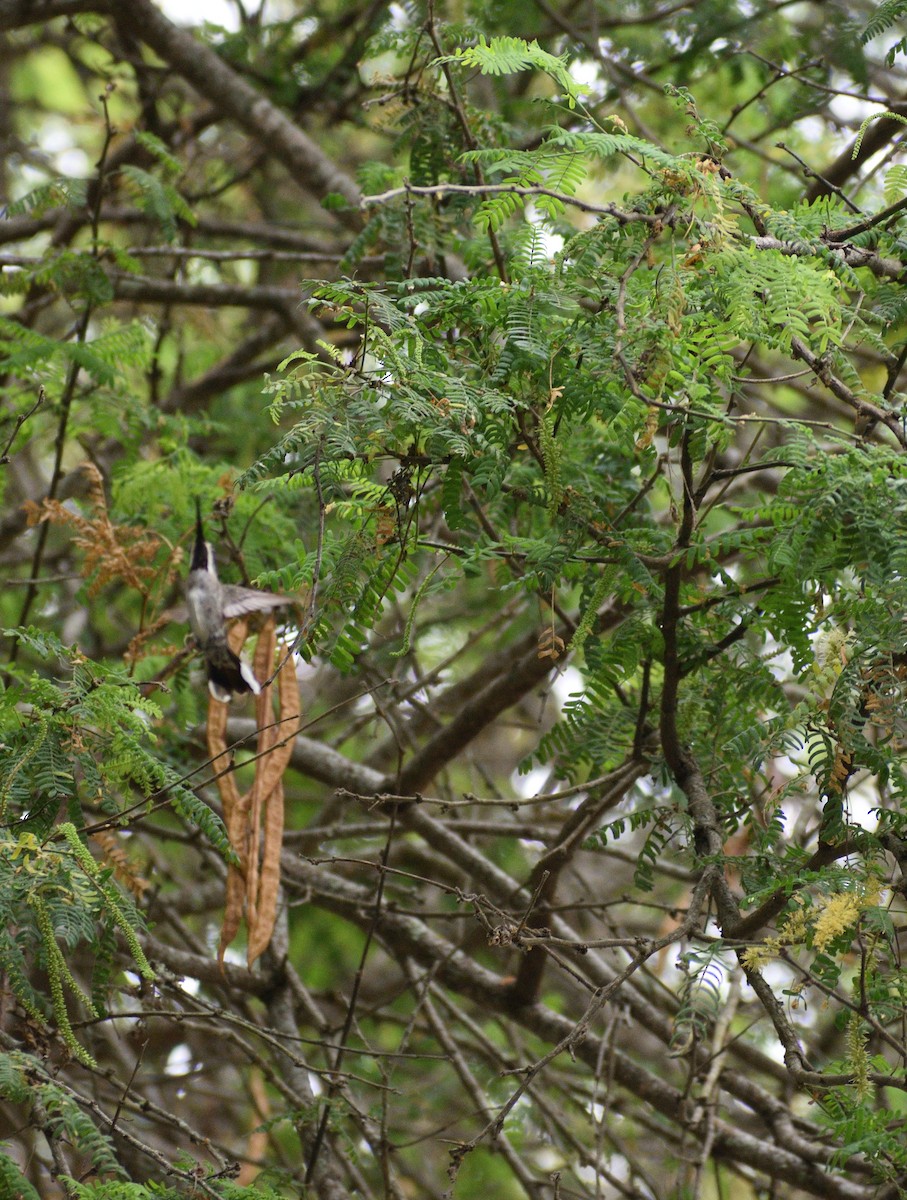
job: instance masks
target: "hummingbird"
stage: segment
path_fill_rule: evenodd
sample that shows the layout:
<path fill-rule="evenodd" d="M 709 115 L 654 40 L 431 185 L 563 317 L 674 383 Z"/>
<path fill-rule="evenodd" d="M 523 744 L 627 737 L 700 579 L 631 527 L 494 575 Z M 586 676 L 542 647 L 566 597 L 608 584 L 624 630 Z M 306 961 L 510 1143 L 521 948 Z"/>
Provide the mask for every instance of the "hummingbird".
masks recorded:
<path fill-rule="evenodd" d="M 220 702 L 228 702 L 234 693 L 260 693 L 261 686 L 251 667 L 230 649 L 226 635 L 226 621 L 251 613 L 271 610 L 292 603 L 288 597 L 247 587 L 223 584 L 218 578 L 213 548 L 205 539 L 200 503 L 196 497 L 196 528 L 190 570 L 186 580 L 185 591 L 190 627 L 206 660 L 209 692 Z"/>

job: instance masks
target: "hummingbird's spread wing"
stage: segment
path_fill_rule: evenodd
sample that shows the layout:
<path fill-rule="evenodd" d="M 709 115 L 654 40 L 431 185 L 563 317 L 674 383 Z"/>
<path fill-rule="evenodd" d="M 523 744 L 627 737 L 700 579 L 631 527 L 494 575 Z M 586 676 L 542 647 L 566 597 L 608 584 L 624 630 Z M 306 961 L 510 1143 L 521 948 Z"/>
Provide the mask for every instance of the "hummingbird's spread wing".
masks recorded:
<path fill-rule="evenodd" d="M 226 620 L 257 612 L 266 611 L 294 603 L 289 597 L 234 585 L 224 585 L 222 591 L 223 615 Z"/>

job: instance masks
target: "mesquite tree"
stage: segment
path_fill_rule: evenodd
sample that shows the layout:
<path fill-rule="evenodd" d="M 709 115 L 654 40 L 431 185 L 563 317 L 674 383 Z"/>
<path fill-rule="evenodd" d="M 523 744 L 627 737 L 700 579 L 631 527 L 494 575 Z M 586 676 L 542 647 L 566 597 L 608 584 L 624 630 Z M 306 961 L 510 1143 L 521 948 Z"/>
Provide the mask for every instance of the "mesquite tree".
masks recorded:
<path fill-rule="evenodd" d="M 901 963 L 907 845 L 907 462 L 904 3 L 654 3 L 387 5 L 224 4 L 220 25 L 152 0 L 0 0 L 2 177 L 0 353 L 0 604 L 4 636 L 0 718 L 0 1193 L 16 1198 L 275 1197 L 807 1197 L 892 1200 L 906 1190 L 907 977 Z M 262 686 L 258 697 L 211 698 L 182 603 L 197 497 L 223 580 L 286 595 L 277 616 L 246 615 L 228 630 Z"/>

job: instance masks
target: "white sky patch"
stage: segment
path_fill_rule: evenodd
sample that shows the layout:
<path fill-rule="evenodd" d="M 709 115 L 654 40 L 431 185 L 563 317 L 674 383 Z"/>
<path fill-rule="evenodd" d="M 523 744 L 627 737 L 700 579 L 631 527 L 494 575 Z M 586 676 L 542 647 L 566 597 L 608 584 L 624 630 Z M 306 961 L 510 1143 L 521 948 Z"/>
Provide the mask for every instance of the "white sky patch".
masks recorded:
<path fill-rule="evenodd" d="M 861 122 L 867 117 L 875 113 L 881 113 L 885 110 L 878 105 L 868 103 L 853 96 L 839 95 L 833 98 L 829 105 L 830 111 L 840 120 L 847 122 Z"/>
<path fill-rule="evenodd" d="M 661 32 L 665 42 L 675 50 L 682 52 L 687 50 L 692 42 L 692 36 L 688 34 L 683 35 L 678 31 L 669 27 L 664 27 Z M 633 64 L 634 69 L 641 71 L 646 68 L 646 64 L 640 60 Z"/>
<path fill-rule="evenodd" d="M 179 1044 L 172 1049 L 167 1058 L 164 1068 L 164 1074 L 171 1076 L 185 1076 L 193 1070 L 193 1058 L 189 1046 L 185 1044 Z"/>
<path fill-rule="evenodd" d="M 630 1175 L 628 1160 L 619 1154 L 609 1154 L 605 1160 L 609 1178 L 624 1181 L 629 1181 Z M 590 1188 L 595 1187 L 599 1188 L 596 1194 L 601 1194 L 600 1185 L 602 1181 L 608 1182 L 592 1165 L 581 1165 L 573 1166 L 576 1176 Z M 597 1124 L 601 1118 L 596 1118 Z M 601 1107 L 594 1104 L 594 1108 Z M 615 1193 L 609 1191 L 609 1195 Z"/>
<path fill-rule="evenodd" d="M 193 0 L 189 5 L 183 0 L 159 0 L 159 4 L 167 17 L 176 24 L 195 26 L 202 22 L 208 22 L 235 31 L 240 27 L 237 7 L 228 0 Z M 252 13 L 259 10 L 262 5 L 254 0 L 245 0 L 246 11 Z"/>
<path fill-rule="evenodd" d="M 559 671 L 551 683 L 551 691 L 558 704 L 562 705 L 573 695 L 580 693 L 584 690 L 584 677 L 578 668 L 572 665 L 568 665 Z"/>
<path fill-rule="evenodd" d="M 569 63 L 569 72 L 580 89 L 596 91 L 602 86 L 602 75 L 600 65 L 592 59 L 577 58 Z"/>
<path fill-rule="evenodd" d="M 389 8 L 389 12 L 392 28 L 398 31 L 404 30 L 412 24 L 411 19 L 404 5 L 396 3 L 392 3 Z"/>
<path fill-rule="evenodd" d="M 247 966 L 245 948 L 241 949 L 233 945 L 227 947 L 224 952 L 223 959 L 225 963 L 245 968 Z M 206 943 L 213 953 L 218 952 L 221 929 L 212 923 L 207 926 L 206 933 Z M 187 977 L 182 984 L 184 990 L 189 991 L 193 994 L 197 994 L 199 989 L 198 981 Z M 186 984 L 193 984 L 191 989 Z"/>
<path fill-rule="evenodd" d="M 808 116 L 797 122 L 796 130 L 803 138 L 805 143 L 815 145 L 821 145 L 827 132 L 826 124 L 818 117 L 814 116 Z M 785 155 L 785 161 L 790 160 Z"/>
<path fill-rule="evenodd" d="M 91 173 L 91 165 L 87 154 L 81 149 L 73 145 L 71 128 L 65 123 L 49 119 L 44 122 L 41 133 L 41 150 L 53 159 L 54 168 L 59 175 L 71 178 L 85 177 Z"/>
<path fill-rule="evenodd" d="M 539 793 L 541 789 L 545 787 L 549 779 L 550 773 L 550 768 L 546 766 L 538 766 L 529 771 L 527 775 L 514 772 L 511 778 L 511 783 L 515 793 L 523 799 L 529 799 Z"/>
<path fill-rule="evenodd" d="M 863 781 L 847 788 L 845 799 L 845 815 L 851 822 L 871 830 L 876 828 L 879 820 L 878 815 L 874 810 L 878 809 L 880 802 L 876 786 L 875 776 L 868 775 Z"/>
<path fill-rule="evenodd" d="M 424 664 L 429 671 L 464 647 L 468 637 L 467 631 L 460 626 L 448 623 L 436 625 L 422 633 L 419 642 Z M 423 693 L 423 699 L 428 699 L 427 694 Z"/>
<path fill-rule="evenodd" d="M 542 229 L 540 233 L 546 255 L 550 262 L 554 260 L 556 254 L 563 250 L 564 244 L 564 239 L 562 235 Z"/>
<path fill-rule="evenodd" d="M 557 1150 L 552 1147 L 542 1147 L 534 1152 L 533 1157 L 534 1162 L 538 1170 L 546 1172 L 551 1172 L 564 1165 L 564 1159 L 562 1154 Z"/>

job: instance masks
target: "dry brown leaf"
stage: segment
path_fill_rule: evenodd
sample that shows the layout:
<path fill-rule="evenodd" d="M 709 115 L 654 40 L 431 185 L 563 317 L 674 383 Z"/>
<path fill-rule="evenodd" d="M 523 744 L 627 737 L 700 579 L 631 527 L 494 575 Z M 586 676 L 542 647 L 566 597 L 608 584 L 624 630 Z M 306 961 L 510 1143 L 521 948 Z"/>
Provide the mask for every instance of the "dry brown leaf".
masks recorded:
<path fill-rule="evenodd" d="M 644 430 L 638 438 L 635 444 L 635 449 L 639 451 L 648 448 L 657 433 L 659 417 L 659 409 L 654 406 L 650 406 L 648 410 Z"/>
<path fill-rule="evenodd" d="M 283 777 L 290 760 L 294 737 L 299 725 L 299 693 L 293 657 L 283 645 L 277 650 L 282 666 L 276 679 L 280 709 L 280 724 L 273 726 L 271 744 L 274 748 L 265 761 L 269 764 L 268 781 L 270 785 L 264 797 L 263 842 L 257 900 L 257 918 L 254 929 L 250 921 L 247 963 L 252 964 L 270 942 L 276 919 L 280 886 L 280 864 L 284 827 L 284 800 Z"/>
<path fill-rule="evenodd" d="M 141 899 L 142 895 L 150 886 L 150 882 L 139 873 L 139 868 L 123 848 L 115 834 L 108 830 L 99 830 L 91 835 L 91 840 L 101 848 L 103 862 L 113 868 L 114 878 L 137 899 Z"/>
<path fill-rule="evenodd" d="M 256 718 L 259 731 L 254 781 L 248 792 L 240 795 L 234 774 L 228 770 L 233 758 L 226 752 L 226 728 L 228 705 L 212 699 L 209 704 L 207 741 L 213 769 L 224 772 L 217 779 L 228 837 L 240 860 L 240 867 L 230 866 L 227 873 L 224 916 L 217 955 L 222 964 L 226 949 L 238 933 L 244 912 L 248 931 L 247 958 L 250 966 L 270 944 L 276 918 L 280 886 L 280 862 L 284 825 L 283 777 L 292 754 L 292 743 L 299 724 L 299 692 L 292 655 L 281 645 L 278 660 L 282 665 L 276 677 L 277 688 L 267 685 L 256 699 Z M 260 632 L 253 665 L 256 676 L 261 680 L 271 674 L 277 653 L 275 624 L 272 616 Z M 246 622 L 236 623 L 228 638 L 232 649 L 239 654 L 247 633 Z M 276 690 L 279 712 L 273 711 Z"/>
<path fill-rule="evenodd" d="M 271 1117 L 270 1101 L 260 1070 L 254 1067 L 249 1073 L 247 1081 L 247 1090 L 253 1106 L 252 1122 L 253 1127 L 249 1134 L 246 1152 L 236 1181 L 239 1186 L 250 1186 L 260 1173 L 259 1161 L 263 1159 L 269 1142 L 269 1135 L 266 1129 L 259 1128 Z"/>
<path fill-rule="evenodd" d="M 87 499 L 95 514 L 90 519 L 58 500 L 45 499 L 39 504 L 29 500 L 24 506 L 30 527 L 46 521 L 71 526 L 75 531 L 73 542 L 84 554 L 82 573 L 85 577 L 93 576 L 88 595 L 94 595 L 107 583 L 113 580 L 122 581 L 147 597 L 150 583 L 158 574 L 160 569 L 153 564 L 162 543 L 160 538 L 144 528 L 113 524 L 108 514 L 103 478 L 94 464 L 86 463 L 80 468 L 89 481 Z M 169 567 L 171 574 L 175 572 L 178 556 L 174 556 Z"/>
<path fill-rule="evenodd" d="M 242 920 L 245 891 L 245 835 L 244 804 L 232 770 L 232 756 L 226 749 L 226 728 L 229 704 L 210 697 L 208 710 L 207 745 L 212 768 L 217 776 L 216 780 L 222 803 L 224 822 L 230 842 L 240 859 L 240 867 L 228 866 L 225 891 L 225 909 L 218 951 L 218 961 L 222 964 L 225 950 L 238 931 Z M 231 649 L 238 653 L 246 636 L 247 623 L 240 621 L 231 629 L 228 639 Z"/>
<path fill-rule="evenodd" d="M 125 662 L 132 666 L 144 657 L 146 644 L 173 621 L 174 615 L 172 610 L 167 610 L 151 623 L 142 629 L 131 639 L 124 655 Z M 178 647 L 172 645 L 166 646 L 159 646 L 155 649 L 155 653 L 161 655 L 174 654 L 178 652 Z"/>
<path fill-rule="evenodd" d="M 256 772 L 248 797 L 248 812 L 247 825 L 248 847 L 246 878 L 246 915 L 250 943 L 258 923 L 258 910 L 261 813 L 270 789 L 270 751 L 274 738 L 273 716 L 270 710 L 271 688 L 263 688 L 256 700 L 256 721 L 258 729 Z M 274 619 L 269 618 L 259 636 L 253 667 L 257 678 L 269 677 L 276 643 Z"/>
<path fill-rule="evenodd" d="M 553 627 L 548 627 L 539 635 L 537 655 L 540 660 L 548 658 L 557 661 L 564 652 L 565 646 L 564 640 L 557 634 Z"/>

